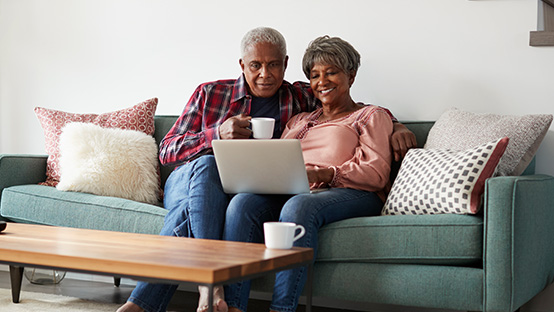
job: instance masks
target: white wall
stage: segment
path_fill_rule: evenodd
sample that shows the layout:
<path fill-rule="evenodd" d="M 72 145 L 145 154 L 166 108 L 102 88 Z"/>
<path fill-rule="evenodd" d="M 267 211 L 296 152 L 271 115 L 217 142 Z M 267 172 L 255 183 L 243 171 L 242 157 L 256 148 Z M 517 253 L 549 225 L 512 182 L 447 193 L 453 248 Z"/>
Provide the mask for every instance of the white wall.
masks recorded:
<path fill-rule="evenodd" d="M 201 82 L 239 76 L 239 41 L 247 30 L 262 25 L 275 27 L 287 37 L 290 58 L 287 80 L 304 80 L 299 62 L 309 41 L 323 34 L 341 37 L 351 42 L 362 55 L 362 65 L 352 92 L 354 99 L 390 108 L 399 119 L 434 120 L 446 109 L 453 106 L 472 111 L 512 114 L 554 113 L 554 47 L 529 47 L 529 31 L 536 30 L 537 1 L 533 0 L 342 0 L 284 0 L 278 1 L 244 0 L 238 1 L 118 0 L 0 0 L 0 153 L 44 153 L 44 142 L 41 129 L 32 109 L 37 106 L 82 113 L 100 113 L 124 108 L 152 97 L 160 98 L 157 114 L 179 114 L 195 87 Z M 554 175 L 554 133 L 551 127 L 537 155 L 537 172 Z"/>
<path fill-rule="evenodd" d="M 355 99 L 388 107 L 401 119 L 425 120 L 438 118 L 443 111 L 453 106 L 472 111 L 513 114 L 554 113 L 552 82 L 554 74 L 554 47 L 529 47 L 529 31 L 536 30 L 537 1 L 531 0 L 399 0 L 395 1 L 371 0 L 319 1 L 259 1 L 100 0 L 0 0 L 0 153 L 44 153 L 44 143 L 41 129 L 33 113 L 33 107 L 40 106 L 75 112 L 104 112 L 124 108 L 151 97 L 159 97 L 158 114 L 179 114 L 195 87 L 201 82 L 223 78 L 236 78 L 240 74 L 238 45 L 243 33 L 256 26 L 267 25 L 279 29 L 288 40 L 290 60 L 287 80 L 304 79 L 300 69 L 300 61 L 304 50 L 311 39 L 324 34 L 339 36 L 351 42 L 362 54 L 362 65 L 352 92 Z M 554 174 L 554 134 L 551 128 L 538 153 L 538 172 Z"/>

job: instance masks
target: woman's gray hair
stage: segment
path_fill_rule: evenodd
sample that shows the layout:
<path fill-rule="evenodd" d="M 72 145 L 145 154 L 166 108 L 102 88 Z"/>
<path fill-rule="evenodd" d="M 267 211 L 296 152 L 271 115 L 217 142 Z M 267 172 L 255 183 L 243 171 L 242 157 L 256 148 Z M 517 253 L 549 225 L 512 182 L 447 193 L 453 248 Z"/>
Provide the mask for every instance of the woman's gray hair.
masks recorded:
<path fill-rule="evenodd" d="M 258 43 L 269 43 L 275 45 L 279 49 L 284 59 L 287 54 L 286 42 L 282 34 L 276 30 L 272 28 L 266 27 L 258 27 L 247 32 L 241 41 L 241 56 L 243 59 L 247 52 L 248 48 L 257 44 Z"/>
<path fill-rule="evenodd" d="M 356 73 L 360 65 L 361 56 L 351 44 L 337 37 L 330 37 L 326 35 L 317 38 L 310 43 L 304 54 L 302 62 L 302 67 L 305 75 L 309 80 L 311 70 L 316 63 L 321 63 L 335 66 L 341 69 L 348 74 L 353 71 Z"/>

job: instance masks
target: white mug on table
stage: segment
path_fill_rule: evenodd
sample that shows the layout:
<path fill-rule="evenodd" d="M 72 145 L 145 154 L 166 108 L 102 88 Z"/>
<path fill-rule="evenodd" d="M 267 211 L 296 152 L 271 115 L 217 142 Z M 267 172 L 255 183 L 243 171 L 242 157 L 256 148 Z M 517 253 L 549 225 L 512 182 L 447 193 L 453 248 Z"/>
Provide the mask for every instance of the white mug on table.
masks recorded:
<path fill-rule="evenodd" d="M 290 222 L 264 222 L 264 228 L 265 244 L 267 248 L 274 249 L 288 249 L 292 248 L 293 242 L 301 238 L 305 233 L 305 229 L 302 225 L 298 225 L 294 223 Z M 296 235 L 297 230 L 301 231 Z"/>

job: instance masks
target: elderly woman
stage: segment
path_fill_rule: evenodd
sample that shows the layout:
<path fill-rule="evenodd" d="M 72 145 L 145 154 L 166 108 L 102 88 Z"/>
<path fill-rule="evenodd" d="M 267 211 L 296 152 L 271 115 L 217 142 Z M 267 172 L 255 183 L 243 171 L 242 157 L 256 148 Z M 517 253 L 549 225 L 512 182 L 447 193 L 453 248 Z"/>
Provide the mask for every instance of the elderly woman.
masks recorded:
<path fill-rule="evenodd" d="M 292 196 L 273 196 L 250 194 L 237 194 L 231 201 L 227 211 L 224 233 L 224 240 L 263 242 L 263 222 L 277 220 L 302 224 L 306 229 L 306 234 L 293 244 L 299 247 L 312 247 L 317 254 L 318 231 L 323 225 L 349 218 L 376 215 L 380 213 L 389 185 L 390 166 L 392 159 L 390 139 L 393 129 L 393 124 L 387 112 L 379 107 L 356 102 L 351 98 L 350 91 L 360 64 L 360 55 L 349 43 L 341 39 L 322 36 L 310 43 L 303 58 L 303 69 L 317 98 L 321 101 L 323 107 L 309 113 L 299 113 L 288 122 L 281 138 L 300 139 L 309 180 L 312 188 L 330 188 L 326 191 Z M 306 267 L 281 272 L 276 275 L 271 311 L 295 311 L 307 276 Z M 246 311 L 251 282 L 247 281 L 225 287 L 225 299 L 230 311 Z"/>

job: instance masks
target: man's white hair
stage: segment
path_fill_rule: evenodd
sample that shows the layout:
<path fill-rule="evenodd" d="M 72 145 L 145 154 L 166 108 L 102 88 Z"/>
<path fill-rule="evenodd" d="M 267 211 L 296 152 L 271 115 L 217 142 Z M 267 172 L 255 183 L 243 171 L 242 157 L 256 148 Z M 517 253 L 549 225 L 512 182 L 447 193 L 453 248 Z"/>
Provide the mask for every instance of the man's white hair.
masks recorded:
<path fill-rule="evenodd" d="M 279 50 L 284 58 L 287 54 L 286 46 L 286 42 L 282 34 L 276 30 L 272 28 L 268 27 L 258 27 L 247 32 L 241 41 L 241 56 L 243 59 L 247 52 L 250 47 L 259 43 L 269 43 L 275 45 Z"/>

